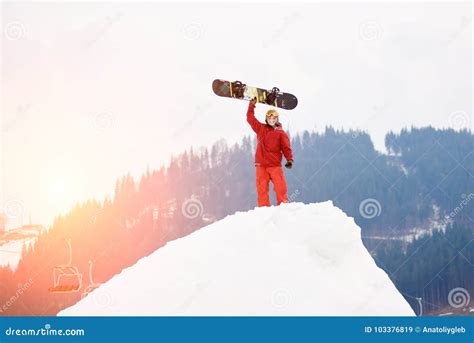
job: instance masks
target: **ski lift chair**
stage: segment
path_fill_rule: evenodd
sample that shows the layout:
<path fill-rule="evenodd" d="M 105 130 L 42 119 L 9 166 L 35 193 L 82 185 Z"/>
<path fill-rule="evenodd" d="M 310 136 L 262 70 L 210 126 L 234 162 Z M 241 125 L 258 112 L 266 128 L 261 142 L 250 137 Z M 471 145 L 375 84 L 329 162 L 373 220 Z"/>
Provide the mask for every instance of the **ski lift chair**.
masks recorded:
<path fill-rule="evenodd" d="M 85 297 L 91 292 L 100 286 L 102 284 L 98 284 L 93 281 L 92 274 L 93 262 L 91 261 L 89 261 L 89 284 L 85 289 L 81 297 L 83 298 Z"/>
<path fill-rule="evenodd" d="M 72 250 L 71 239 L 67 239 L 69 250 L 69 260 L 67 264 L 63 265 L 58 265 L 53 268 L 53 286 L 49 287 L 48 291 L 52 293 L 70 293 L 77 292 L 81 289 L 82 285 L 82 275 L 79 270 L 76 266 L 72 265 Z M 63 279 L 72 280 L 72 282 L 64 282 Z"/>

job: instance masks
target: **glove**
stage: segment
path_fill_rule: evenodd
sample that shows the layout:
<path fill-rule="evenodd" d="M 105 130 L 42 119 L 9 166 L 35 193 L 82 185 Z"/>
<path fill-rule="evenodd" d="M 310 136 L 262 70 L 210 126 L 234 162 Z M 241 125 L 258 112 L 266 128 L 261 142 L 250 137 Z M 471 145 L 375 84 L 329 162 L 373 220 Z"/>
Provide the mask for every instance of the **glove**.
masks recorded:
<path fill-rule="evenodd" d="M 285 165 L 286 168 L 291 169 L 293 165 L 293 160 L 289 160 Z"/>
<path fill-rule="evenodd" d="M 251 105 L 255 105 L 257 101 L 256 97 L 255 99 L 254 97 L 250 102 Z"/>

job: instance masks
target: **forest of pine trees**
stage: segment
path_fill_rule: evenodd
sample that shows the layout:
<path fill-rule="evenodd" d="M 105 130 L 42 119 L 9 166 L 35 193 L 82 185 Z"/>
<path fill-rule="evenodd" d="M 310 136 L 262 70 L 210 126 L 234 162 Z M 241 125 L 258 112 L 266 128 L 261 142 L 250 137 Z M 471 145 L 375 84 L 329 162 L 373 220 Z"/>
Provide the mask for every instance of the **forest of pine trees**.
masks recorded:
<path fill-rule="evenodd" d="M 463 287 L 474 295 L 474 256 L 471 242 L 474 236 L 474 199 L 474 137 L 470 131 L 439 130 L 430 127 L 405 129 L 398 133 L 387 133 L 385 140 L 388 155 L 376 151 L 368 134 L 360 131 L 342 131 L 328 127 L 323 133 L 307 132 L 291 137 L 295 163 L 293 169 L 285 171 L 290 201 L 309 203 L 330 200 L 355 220 L 361 228 L 365 243 L 378 265 L 384 269 L 416 311 L 415 297 L 422 297 L 428 311 L 446 306 L 448 292 L 454 287 Z M 52 283 L 52 270 L 55 265 L 66 263 L 68 256 L 66 239 L 70 238 L 73 246 L 73 262 L 83 273 L 86 287 L 88 262 L 94 261 L 94 282 L 104 282 L 125 268 L 164 245 L 167 241 L 181 237 L 237 211 L 246 211 L 256 206 L 255 178 L 253 159 L 256 140 L 245 136 L 241 143 L 229 146 L 225 140 L 218 141 L 211 148 L 191 149 L 171 158 L 168 165 L 152 171 L 147 170 L 138 181 L 127 175 L 117 180 L 114 196 L 102 202 L 92 199 L 75 207 L 66 215 L 57 217 L 49 230 L 41 236 L 33 247 L 24 250 L 18 267 L 13 271 L 8 267 L 0 268 L 0 314 L 5 315 L 52 315 L 78 301 L 82 293 L 58 294 L 46 292 Z M 445 221 L 446 230 L 436 231 L 409 242 L 399 239 L 416 228 L 427 230 L 433 223 Z M 365 199 L 375 199 L 381 207 L 375 217 L 364 216 L 359 207 Z M 193 206 L 191 215 L 185 211 L 188 203 Z M 373 242 L 373 236 L 388 238 Z M 149 271 L 155 274 L 159 283 L 159 271 Z"/>

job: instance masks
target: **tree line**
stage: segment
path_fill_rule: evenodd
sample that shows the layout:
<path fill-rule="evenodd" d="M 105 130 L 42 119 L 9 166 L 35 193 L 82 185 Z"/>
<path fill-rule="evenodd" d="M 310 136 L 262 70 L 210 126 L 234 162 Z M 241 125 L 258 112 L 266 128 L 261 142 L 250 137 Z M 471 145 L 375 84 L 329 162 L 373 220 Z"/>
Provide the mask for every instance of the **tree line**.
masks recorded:
<path fill-rule="evenodd" d="M 474 138 L 469 130 L 435 129 L 431 127 L 405 129 L 398 133 L 389 132 L 384 139 L 388 154 L 376 151 L 367 132 L 350 130 L 346 131 L 327 127 L 323 133 L 306 131 L 293 137 L 290 132 L 295 164 L 292 170 L 285 170 L 290 201 L 309 203 L 331 200 L 356 221 L 361 228 L 365 243 L 381 268 L 385 270 L 415 308 L 412 297 L 424 296 L 433 308 L 444 305 L 450 288 L 463 284 L 473 295 L 472 256 L 466 253 L 453 258 L 456 250 L 473 238 L 474 196 Z M 136 181 L 128 174 L 117 180 L 114 195 L 102 201 L 94 199 L 78 204 L 68 214 L 56 217 L 50 229 L 39 237 L 35 245 L 24 249 L 18 267 L 13 271 L 8 267 L 0 267 L 0 315 L 52 315 L 78 301 L 83 292 L 56 294 L 47 291 L 53 282 L 52 273 L 54 266 L 64 264 L 68 259 L 67 238 L 71 239 L 73 250 L 72 263 L 83 273 L 83 283 L 87 286 L 88 261 L 94 261 L 94 281 L 103 283 L 122 270 L 161 247 L 168 241 L 181 237 L 237 211 L 246 211 L 256 206 L 255 178 L 253 159 L 256 143 L 255 137 L 245 136 L 241 142 L 230 145 L 222 139 L 209 148 L 191 148 L 171 158 L 168 164 L 152 171 L 148 170 Z M 447 228 L 410 243 L 397 239 L 385 239 L 375 246 L 369 237 L 399 238 L 416 228 L 425 230 L 441 222 Z M 450 266 L 440 272 L 441 277 L 433 281 L 428 279 L 449 260 Z M 449 242 L 459 242 L 453 249 Z M 470 257 L 471 264 L 465 264 Z"/>

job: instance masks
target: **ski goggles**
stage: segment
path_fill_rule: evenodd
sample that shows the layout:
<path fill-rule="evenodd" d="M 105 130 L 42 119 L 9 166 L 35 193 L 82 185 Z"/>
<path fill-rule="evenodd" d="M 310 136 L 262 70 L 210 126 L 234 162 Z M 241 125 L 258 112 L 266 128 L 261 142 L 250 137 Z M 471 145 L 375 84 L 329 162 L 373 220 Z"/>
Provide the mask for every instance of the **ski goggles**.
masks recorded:
<path fill-rule="evenodd" d="M 278 118 L 279 117 L 279 113 L 275 110 L 269 110 L 266 112 L 266 116 L 267 118 L 273 116 Z"/>

